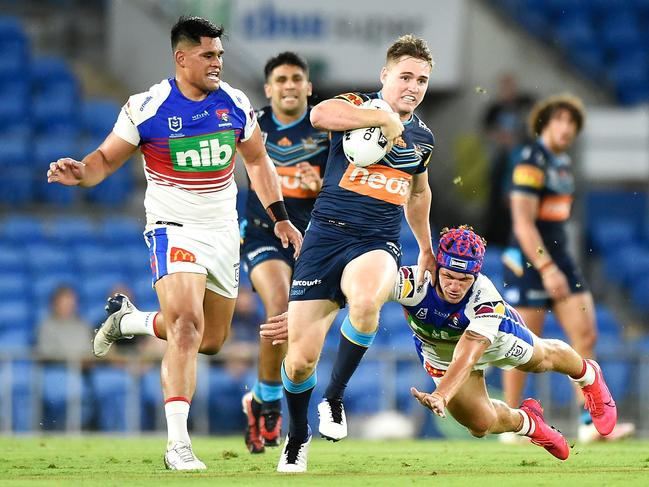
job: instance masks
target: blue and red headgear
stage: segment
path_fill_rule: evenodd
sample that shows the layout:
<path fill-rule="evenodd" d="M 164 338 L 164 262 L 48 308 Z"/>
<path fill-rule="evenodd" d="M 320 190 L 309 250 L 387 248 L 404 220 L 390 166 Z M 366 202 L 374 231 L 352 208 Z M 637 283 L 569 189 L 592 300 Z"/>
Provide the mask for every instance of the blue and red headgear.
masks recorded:
<path fill-rule="evenodd" d="M 486 249 L 485 242 L 480 236 L 475 233 L 471 227 L 463 225 L 462 226 L 448 230 L 443 231 L 438 247 L 436 259 L 438 267 L 441 267 L 458 272 L 477 275 L 481 270 Z"/>

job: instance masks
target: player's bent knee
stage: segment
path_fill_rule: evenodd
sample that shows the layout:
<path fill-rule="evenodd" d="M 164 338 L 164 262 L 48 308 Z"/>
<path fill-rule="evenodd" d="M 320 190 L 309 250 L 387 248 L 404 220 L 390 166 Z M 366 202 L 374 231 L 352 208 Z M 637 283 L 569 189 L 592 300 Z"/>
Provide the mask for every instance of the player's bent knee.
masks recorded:
<path fill-rule="evenodd" d="M 310 359 L 310 358 L 303 356 L 289 358 L 287 355 L 284 365 L 285 370 L 289 378 L 294 381 L 299 382 L 309 377 L 316 366 L 317 362 L 317 358 Z"/>

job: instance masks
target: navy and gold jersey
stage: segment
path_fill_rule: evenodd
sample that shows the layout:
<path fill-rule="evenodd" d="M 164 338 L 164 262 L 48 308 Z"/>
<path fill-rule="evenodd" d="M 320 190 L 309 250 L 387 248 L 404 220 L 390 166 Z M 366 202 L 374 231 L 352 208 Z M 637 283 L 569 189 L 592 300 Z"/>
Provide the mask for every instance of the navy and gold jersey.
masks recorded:
<path fill-rule="evenodd" d="M 314 129 L 309 120 L 310 106 L 301 119 L 287 125 L 283 125 L 275 118 L 270 107 L 266 107 L 259 111 L 257 115 L 265 146 L 270 157 L 274 163 L 279 176 L 283 197 L 291 221 L 303 234 L 307 226 L 317 193 L 312 191 L 301 182 L 297 172 L 297 164 L 301 162 L 309 162 L 322 177 L 327 159 L 329 145 L 328 132 Z M 245 218 L 247 224 L 272 229 L 272 223 L 251 184 L 245 211 Z"/>
<path fill-rule="evenodd" d="M 343 152 L 342 143 L 344 132 L 332 132 L 330 149 L 324 178 L 323 187 L 314 207 L 312 217 L 321 221 L 330 222 L 363 235 L 383 238 L 397 241 L 399 237 L 404 205 L 408 197 L 413 174 L 424 173 L 430 160 L 434 144 L 434 136 L 428 128 L 415 114 L 404 124 L 404 131 L 388 154 L 379 162 L 364 168 L 357 167 L 350 163 Z M 380 92 L 368 94 L 348 93 L 336 97 L 358 106 L 370 99 L 380 98 Z"/>
<path fill-rule="evenodd" d="M 575 187 L 573 171 L 568 154 L 555 155 L 544 146 L 541 140 L 537 139 L 534 143 L 524 148 L 519 159 L 513 167 L 511 192 L 523 192 L 535 195 L 539 198 L 539 210 L 536 221 L 536 225 L 545 244 L 551 254 L 556 250 L 564 252 L 567 245 L 566 222 L 570 216 Z"/>

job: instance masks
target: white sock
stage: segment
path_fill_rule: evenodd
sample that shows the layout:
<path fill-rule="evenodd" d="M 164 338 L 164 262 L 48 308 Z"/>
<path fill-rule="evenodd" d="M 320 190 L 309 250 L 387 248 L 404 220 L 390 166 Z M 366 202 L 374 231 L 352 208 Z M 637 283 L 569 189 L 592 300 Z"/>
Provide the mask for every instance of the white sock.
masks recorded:
<path fill-rule="evenodd" d="M 517 431 L 515 431 L 515 434 L 523 436 L 529 436 L 533 434 L 535 430 L 535 424 L 528 415 L 526 411 L 519 409 L 515 411 L 521 414 L 523 420 L 521 428 Z"/>
<path fill-rule="evenodd" d="M 593 384 L 595 380 L 596 376 L 596 372 L 594 368 L 590 362 L 584 360 L 585 366 L 586 364 L 586 369 L 582 377 L 576 378 L 571 377 L 571 380 L 575 382 L 582 388 L 589 385 Z"/>
<path fill-rule="evenodd" d="M 173 400 L 165 403 L 165 413 L 167 421 L 168 435 L 168 445 L 172 445 L 174 443 L 179 441 L 184 443 L 191 444 L 187 428 L 187 423 L 190 406 L 190 404 L 183 400 Z"/>
<path fill-rule="evenodd" d="M 157 336 L 154 331 L 154 323 L 155 317 L 159 312 L 146 312 L 135 310 L 134 311 L 123 316 L 120 322 L 120 329 L 123 335 L 146 335 Z"/>

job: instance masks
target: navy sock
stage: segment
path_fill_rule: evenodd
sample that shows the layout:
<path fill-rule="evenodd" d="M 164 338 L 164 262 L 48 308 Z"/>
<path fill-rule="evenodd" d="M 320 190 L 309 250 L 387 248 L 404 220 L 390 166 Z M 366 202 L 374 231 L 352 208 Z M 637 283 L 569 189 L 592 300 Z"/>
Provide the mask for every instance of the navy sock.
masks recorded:
<path fill-rule="evenodd" d="M 303 442 L 308 438 L 308 420 L 307 416 L 309 403 L 313 388 L 312 388 L 300 393 L 293 393 L 285 391 L 290 420 L 289 425 L 289 436 L 292 438 L 298 438 Z"/>
<path fill-rule="evenodd" d="M 377 332 L 367 334 L 359 332 L 353 327 L 347 316 L 341 327 L 341 333 L 338 351 L 331 375 L 331 379 L 325 392 L 324 397 L 328 399 L 342 399 L 347 385 Z"/>
<path fill-rule="evenodd" d="M 314 388 L 317 382 L 317 375 L 315 370 L 306 380 L 300 383 L 293 382 L 285 372 L 284 363 L 282 363 L 281 371 L 282 381 L 284 386 L 290 420 L 289 425 L 289 437 L 301 440 L 303 442 L 307 439 L 309 434 L 308 419 L 308 408 L 311 395 Z"/>

